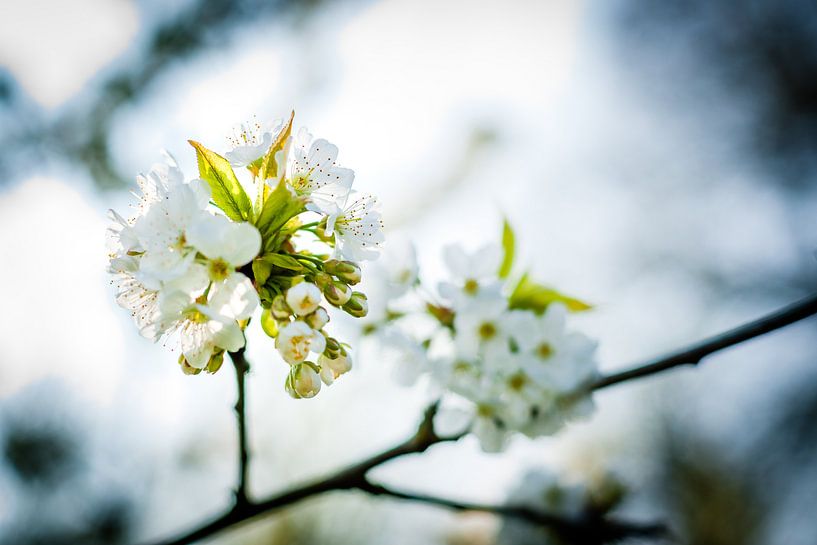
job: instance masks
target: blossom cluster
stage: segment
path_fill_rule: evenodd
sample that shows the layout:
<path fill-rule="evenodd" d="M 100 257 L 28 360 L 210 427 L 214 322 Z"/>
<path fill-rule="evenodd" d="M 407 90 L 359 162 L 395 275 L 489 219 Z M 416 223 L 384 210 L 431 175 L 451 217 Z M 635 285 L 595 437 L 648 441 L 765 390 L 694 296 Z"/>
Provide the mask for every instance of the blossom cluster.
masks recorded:
<path fill-rule="evenodd" d="M 438 418 L 440 426 L 457 431 L 466 426 L 477 436 L 485 451 L 501 451 L 511 434 L 518 432 L 532 438 L 555 433 L 569 420 L 589 413 L 594 408 L 587 386 L 598 374 L 595 356 L 596 342 L 567 326 L 570 311 L 588 310 L 590 305 L 534 282 L 527 274 L 511 279 L 514 237 L 507 223 L 502 245 L 487 245 L 470 253 L 458 245 L 445 246 L 443 255 L 450 277 L 437 286 L 436 295 L 420 284 L 415 252 L 410 246 L 383 262 L 385 284 L 391 300 L 366 327 L 366 331 L 381 337 L 396 366 L 397 378 L 411 384 L 421 375 L 427 376 L 443 396 Z"/>
<path fill-rule="evenodd" d="M 330 336 L 325 328 L 330 318 L 327 307 L 334 307 L 358 318 L 367 315 L 367 296 L 351 288 L 361 280 L 360 261 L 377 258 L 383 238 L 381 217 L 374 196 L 358 196 L 352 189 L 354 171 L 337 165 L 338 148 L 324 139 L 315 139 L 305 128 L 292 136 L 293 114 L 286 122 L 242 125 L 229 140 L 229 148 L 223 156 L 194 141 L 199 171 L 197 179 L 187 180 L 170 154 L 146 174 L 137 177 L 139 191 L 133 213 L 127 219 L 111 210 L 113 224 L 109 231 L 109 271 L 117 288 L 117 304 L 130 311 L 141 334 L 152 340 L 179 340 L 179 363 L 185 373 L 216 372 L 222 364 L 224 353 L 241 350 L 245 345 L 244 331 L 258 306 L 263 307 L 260 321 L 264 332 L 273 337 L 281 357 L 291 366 L 285 388 L 294 398 L 310 398 L 319 392 L 322 382 L 328 385 L 352 367 L 349 346 Z"/>

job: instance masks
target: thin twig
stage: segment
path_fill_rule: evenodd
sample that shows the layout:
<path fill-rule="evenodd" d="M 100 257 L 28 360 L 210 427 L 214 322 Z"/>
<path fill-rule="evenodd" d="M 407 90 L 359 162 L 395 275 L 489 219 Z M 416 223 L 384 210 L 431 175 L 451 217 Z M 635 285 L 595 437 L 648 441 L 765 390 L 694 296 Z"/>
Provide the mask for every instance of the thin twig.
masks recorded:
<path fill-rule="evenodd" d="M 551 528 L 575 542 L 590 543 L 630 536 L 647 537 L 660 535 L 666 531 L 662 525 L 633 523 L 604 519 L 572 519 L 530 510 L 525 507 L 469 503 L 431 496 L 397 491 L 370 482 L 366 476 L 371 469 L 396 458 L 424 451 L 434 444 L 455 441 L 464 434 L 441 438 L 434 433 L 433 418 L 437 410 L 435 405 L 428 409 L 415 435 L 407 441 L 315 482 L 294 488 L 256 503 L 248 502 L 233 509 L 184 535 L 158 545 L 181 545 L 205 538 L 227 528 L 310 497 L 332 491 L 355 490 L 459 510 L 471 510 L 495 513 L 501 516 L 514 517 Z M 595 390 L 630 380 L 647 376 L 685 364 L 696 364 L 712 353 L 786 326 L 817 313 L 817 293 L 799 302 L 754 321 L 631 369 L 603 377 L 592 384 L 591 389 Z"/>
<path fill-rule="evenodd" d="M 381 485 L 367 482 L 359 489 L 372 495 L 385 496 L 432 505 L 459 511 L 478 511 L 521 520 L 548 528 L 568 542 L 585 544 L 598 543 L 605 543 L 626 537 L 655 538 L 668 536 L 668 529 L 662 524 L 621 521 L 596 514 L 573 518 L 536 510 L 524 505 L 500 505 L 465 502 L 423 494 L 400 491 Z"/>
<path fill-rule="evenodd" d="M 236 414 L 238 434 L 238 473 L 237 486 L 235 492 L 235 505 L 234 510 L 238 510 L 244 505 L 248 503 L 247 488 L 249 465 L 249 451 L 247 441 L 245 380 L 249 369 L 249 364 L 244 355 L 244 347 L 237 351 L 229 353 L 235 367 L 237 387 L 237 399 L 234 409 Z"/>
<path fill-rule="evenodd" d="M 602 377 L 592 384 L 591 389 L 595 390 L 630 380 L 655 374 L 681 365 L 697 365 L 706 357 L 716 352 L 789 325 L 817 313 L 817 293 L 756 320 L 701 341 L 691 346 L 671 353 L 644 364 L 626 370 Z"/>

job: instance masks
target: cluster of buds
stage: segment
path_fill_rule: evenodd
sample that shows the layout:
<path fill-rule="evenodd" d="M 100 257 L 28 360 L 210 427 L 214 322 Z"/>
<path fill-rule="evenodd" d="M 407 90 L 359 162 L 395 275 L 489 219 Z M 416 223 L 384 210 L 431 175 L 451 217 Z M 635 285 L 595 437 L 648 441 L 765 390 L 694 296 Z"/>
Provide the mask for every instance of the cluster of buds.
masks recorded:
<path fill-rule="evenodd" d="M 392 294 L 392 298 L 378 314 L 371 316 L 365 331 L 379 337 L 395 364 L 398 380 L 411 383 L 424 374 L 445 393 L 438 414 L 441 426 L 451 426 L 458 422 L 477 436 L 485 451 L 502 451 L 511 435 L 519 433 L 532 437 L 553 434 L 570 421 L 591 413 L 593 405 L 588 386 L 598 374 L 595 356 L 596 342 L 568 327 L 569 313 L 590 309 L 589 305 L 536 282 L 527 273 L 513 277 L 514 233 L 506 223 L 502 246 L 490 244 L 470 253 L 458 245 L 446 246 L 444 260 L 450 272 L 449 279 L 438 285 L 437 296 L 430 296 L 432 290 L 421 285 L 414 250 L 384 259 L 381 291 Z M 436 327 L 418 328 L 420 314 L 432 318 Z"/>
<path fill-rule="evenodd" d="M 357 318 L 368 314 L 367 296 L 351 288 L 361 280 L 360 261 L 377 258 L 383 238 L 382 223 L 374 196 L 357 196 L 352 189 L 354 171 L 336 165 L 338 148 L 324 139 L 314 139 L 305 128 L 292 135 L 293 116 L 270 125 L 256 123 L 242 126 L 229 141 L 230 148 L 223 156 L 191 140 L 197 155 L 199 178 L 187 182 L 172 157 L 137 179 L 141 192 L 135 214 L 126 219 L 112 211 L 113 226 L 109 231 L 109 270 L 118 289 L 117 302 L 131 313 L 141 333 L 153 341 L 178 336 L 181 353 L 178 361 L 186 374 L 218 371 L 226 353 L 242 349 L 245 344 L 244 331 L 258 306 L 262 307 L 261 325 L 291 368 L 285 388 L 295 398 L 310 398 L 352 367 L 348 346 L 329 336 L 324 329 L 331 316 L 322 301 Z M 316 361 L 306 361 L 310 353 L 318 355 Z M 315 244 L 323 247 L 316 254 Z"/>
<path fill-rule="evenodd" d="M 339 377 L 351 369 L 352 359 L 348 345 L 329 335 L 324 329 L 330 320 L 329 310 L 321 304 L 324 300 L 329 305 L 358 318 L 366 316 L 368 310 L 366 295 L 350 288 L 361 280 L 360 266 L 352 261 L 340 261 L 331 259 L 326 261 L 311 261 L 314 269 L 302 276 L 293 277 L 289 288 L 273 297 L 268 308 L 263 310 L 261 320 L 264 331 L 275 340 L 276 347 L 284 361 L 291 366 L 286 382 L 286 390 L 293 398 L 312 398 L 319 392 L 322 384 L 329 386 Z M 315 361 L 308 361 L 312 354 Z"/>

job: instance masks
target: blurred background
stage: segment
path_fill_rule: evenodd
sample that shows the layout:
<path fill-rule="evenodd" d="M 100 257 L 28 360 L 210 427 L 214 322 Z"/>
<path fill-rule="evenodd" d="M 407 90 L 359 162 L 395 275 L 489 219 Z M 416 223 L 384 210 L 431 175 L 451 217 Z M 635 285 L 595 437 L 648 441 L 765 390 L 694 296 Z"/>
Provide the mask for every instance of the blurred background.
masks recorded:
<path fill-rule="evenodd" d="M 522 261 L 542 280 L 598 305 L 576 323 L 599 339 L 603 370 L 628 365 L 743 322 L 802 297 L 814 288 L 817 266 L 817 6 L 800 0 L 575 1 L 275 0 L 31 0 L 0 5 L 0 544 L 125 544 L 176 534 L 221 511 L 230 501 L 235 471 L 234 374 L 188 377 L 179 371 L 174 354 L 141 338 L 126 312 L 116 306 L 106 273 L 105 210 L 126 208 L 135 173 L 147 171 L 166 147 L 192 178 L 196 165 L 188 137 L 222 150 L 233 125 L 251 118 L 274 119 L 296 110 L 296 120 L 340 146 L 340 163 L 356 170 L 356 188 L 380 195 L 389 237 L 415 240 L 423 273 L 432 286 L 439 277 L 441 244 L 461 241 L 472 247 L 498 238 L 503 214 L 516 226 Z M 697 370 L 682 369 L 598 393 L 599 410 L 591 420 L 539 441 L 517 438 L 503 455 L 485 455 L 470 437 L 379 468 L 375 477 L 397 487 L 473 501 L 546 500 L 556 478 L 568 491 L 619 482 L 625 490 L 610 507 L 624 518 L 667 521 L 682 543 L 808 544 L 817 534 L 813 505 L 817 498 L 817 321 L 808 320 L 714 356 Z M 389 365 L 362 347 L 356 370 L 309 402 L 291 400 L 283 391 L 285 367 L 262 334 L 249 337 L 249 410 L 252 456 L 251 492 L 258 498 L 385 448 L 410 434 L 429 395 L 422 387 L 402 389 L 391 380 Z M 312 500 L 211 539 L 213 544 L 546 543 L 550 536 L 482 514 L 454 514 L 431 507 L 343 493 Z"/>

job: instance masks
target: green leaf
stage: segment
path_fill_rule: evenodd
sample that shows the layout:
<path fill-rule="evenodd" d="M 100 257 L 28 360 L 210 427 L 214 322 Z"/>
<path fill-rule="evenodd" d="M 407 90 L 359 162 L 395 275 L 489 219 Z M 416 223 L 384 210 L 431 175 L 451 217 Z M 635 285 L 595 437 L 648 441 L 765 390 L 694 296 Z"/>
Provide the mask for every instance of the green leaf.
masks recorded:
<path fill-rule="evenodd" d="M 293 217 L 297 215 L 304 210 L 303 200 L 296 195 L 288 186 L 285 180 L 281 180 L 273 191 L 268 196 L 255 223 L 260 232 L 265 243 L 263 247 L 267 248 L 266 242 L 282 227 Z"/>
<path fill-rule="evenodd" d="M 283 149 L 291 133 L 292 125 L 295 111 L 293 110 L 288 122 L 285 126 L 279 133 L 267 152 L 261 160 L 259 167 L 260 180 L 263 181 L 271 178 L 275 178 L 279 168 L 277 153 Z"/>
<path fill-rule="evenodd" d="M 507 278 L 511 271 L 513 265 L 515 253 L 515 236 L 512 228 L 506 218 L 503 223 L 502 245 L 503 249 L 503 258 L 498 273 L 499 278 Z"/>
<path fill-rule="evenodd" d="M 238 180 L 228 160 L 197 142 L 189 140 L 190 144 L 196 149 L 199 172 L 200 177 L 208 183 L 212 193 L 212 199 L 215 205 L 222 209 L 229 218 L 235 221 L 252 221 L 252 203 Z"/>
<path fill-rule="evenodd" d="M 509 308 L 516 309 L 531 310 L 539 314 L 543 313 L 548 306 L 552 303 L 557 302 L 564 304 L 569 311 L 576 312 L 590 310 L 592 306 L 578 299 L 561 293 L 554 289 L 541 285 L 530 279 L 527 273 L 520 280 L 510 297 L 509 302 Z"/>
<path fill-rule="evenodd" d="M 291 256 L 282 254 L 269 254 L 263 257 L 269 261 L 274 265 L 281 268 L 297 272 L 301 272 L 305 270 L 305 267 L 295 258 Z"/>
<path fill-rule="evenodd" d="M 270 262 L 259 257 L 253 260 L 252 265 L 253 274 L 255 281 L 258 286 L 263 286 L 271 275 L 272 269 L 272 265 Z"/>
<path fill-rule="evenodd" d="M 274 267 L 298 273 L 306 270 L 304 266 L 296 259 L 288 255 L 270 253 L 255 258 L 252 263 L 253 273 L 257 285 L 263 286 L 272 274 Z"/>

